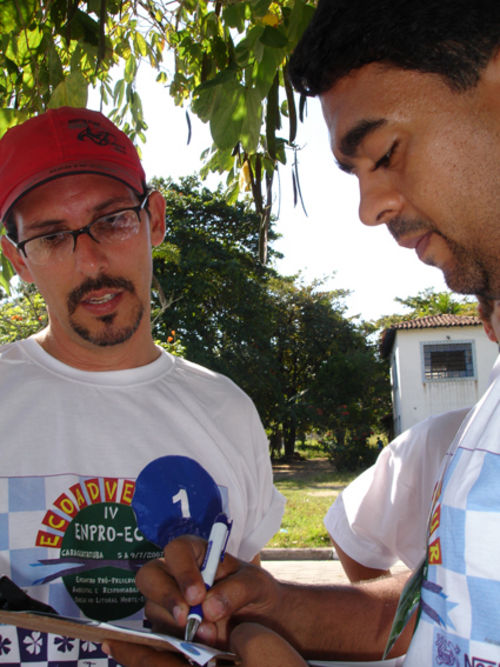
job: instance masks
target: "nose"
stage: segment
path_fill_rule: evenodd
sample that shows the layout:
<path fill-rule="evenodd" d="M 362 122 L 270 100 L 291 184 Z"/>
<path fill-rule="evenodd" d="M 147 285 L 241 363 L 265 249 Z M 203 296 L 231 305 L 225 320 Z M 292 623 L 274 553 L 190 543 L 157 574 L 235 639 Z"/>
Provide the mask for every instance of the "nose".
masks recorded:
<path fill-rule="evenodd" d="M 404 202 L 404 198 L 390 178 L 386 175 L 371 174 L 359 176 L 359 183 L 360 193 L 359 216 L 364 225 L 373 226 L 385 223 L 397 216 L 401 214 Z"/>
<path fill-rule="evenodd" d="M 87 233 L 80 233 L 75 240 L 74 253 L 73 251 L 74 260 L 78 270 L 83 274 L 90 276 L 98 275 L 108 267 L 107 253 L 103 245 L 97 242 Z"/>

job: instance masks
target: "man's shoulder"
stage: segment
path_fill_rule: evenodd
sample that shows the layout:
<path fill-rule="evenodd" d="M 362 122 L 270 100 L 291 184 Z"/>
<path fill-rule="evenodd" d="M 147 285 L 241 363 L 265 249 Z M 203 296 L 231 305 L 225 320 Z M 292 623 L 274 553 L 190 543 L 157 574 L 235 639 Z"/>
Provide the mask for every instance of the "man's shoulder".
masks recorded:
<path fill-rule="evenodd" d="M 6 343 L 0 345 L 0 360 L 9 358 L 14 356 L 18 356 L 22 355 L 22 349 L 24 345 L 24 340 L 17 340 L 12 342 Z"/>
<path fill-rule="evenodd" d="M 461 424 L 470 410 L 471 409 L 467 407 L 431 416 L 409 428 L 394 440 L 391 444 L 395 449 L 408 448 L 414 446 L 425 446 L 431 449 L 435 447 L 445 447 L 446 443 L 449 445 L 453 439 Z"/>
<path fill-rule="evenodd" d="M 202 365 L 180 357 L 175 357 L 174 372 L 176 374 L 178 381 L 182 381 L 189 382 L 198 386 L 200 390 L 223 392 L 231 395 L 240 396 L 248 398 L 247 394 L 232 380 L 227 376 Z"/>

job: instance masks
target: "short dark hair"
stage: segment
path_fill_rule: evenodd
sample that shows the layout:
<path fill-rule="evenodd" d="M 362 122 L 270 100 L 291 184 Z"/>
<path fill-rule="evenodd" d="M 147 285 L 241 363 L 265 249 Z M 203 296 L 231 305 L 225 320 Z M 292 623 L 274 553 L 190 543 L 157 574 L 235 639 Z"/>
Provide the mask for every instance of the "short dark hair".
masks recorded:
<path fill-rule="evenodd" d="M 453 90 L 462 91 L 476 85 L 484 68 L 500 46 L 500 0 L 319 0 L 315 14 L 291 57 L 289 72 L 293 85 L 302 94 L 314 96 L 326 92 L 340 79 L 365 65 L 375 62 L 424 73 L 437 73 Z"/>

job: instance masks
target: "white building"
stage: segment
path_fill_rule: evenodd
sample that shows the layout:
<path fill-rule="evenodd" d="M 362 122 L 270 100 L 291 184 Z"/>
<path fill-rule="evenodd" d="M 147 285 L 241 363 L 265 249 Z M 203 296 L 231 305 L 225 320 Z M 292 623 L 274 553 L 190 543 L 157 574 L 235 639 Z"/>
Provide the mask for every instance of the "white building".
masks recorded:
<path fill-rule="evenodd" d="M 498 353 L 498 345 L 489 340 L 478 317 L 443 314 L 404 321 L 397 324 L 383 332 L 381 346 L 382 356 L 389 357 L 393 400 L 394 436 L 427 417 L 450 410 L 473 405 L 486 389 L 490 372 Z"/>

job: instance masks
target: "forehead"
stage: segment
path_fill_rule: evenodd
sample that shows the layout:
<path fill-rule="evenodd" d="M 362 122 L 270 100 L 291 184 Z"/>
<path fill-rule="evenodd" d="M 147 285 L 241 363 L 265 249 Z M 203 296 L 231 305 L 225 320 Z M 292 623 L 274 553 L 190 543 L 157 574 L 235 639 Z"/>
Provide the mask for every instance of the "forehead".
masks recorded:
<path fill-rule="evenodd" d="M 33 209 L 60 210 L 74 206 L 84 206 L 91 210 L 102 202 L 108 199 L 120 198 L 127 199 L 133 194 L 131 189 L 122 182 L 114 178 L 98 174 L 74 174 L 57 178 L 40 185 L 23 195 L 15 205 L 13 209 L 17 214 L 26 214 Z"/>
<path fill-rule="evenodd" d="M 329 90 L 320 96 L 323 113 L 330 135 L 332 148 L 336 154 L 342 155 L 341 143 L 349 132 L 367 122 L 388 123 L 396 123 L 406 126 L 424 118 L 431 108 L 434 112 L 438 109 L 447 113 L 452 110 L 457 98 L 438 75 L 418 73 L 376 63 L 364 66 L 341 79 Z"/>

